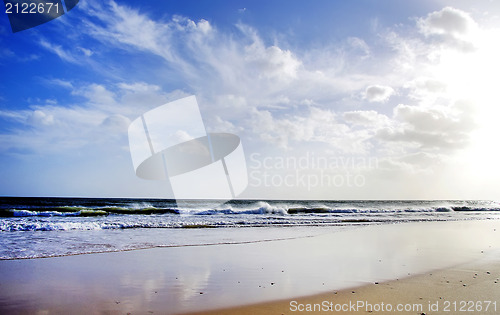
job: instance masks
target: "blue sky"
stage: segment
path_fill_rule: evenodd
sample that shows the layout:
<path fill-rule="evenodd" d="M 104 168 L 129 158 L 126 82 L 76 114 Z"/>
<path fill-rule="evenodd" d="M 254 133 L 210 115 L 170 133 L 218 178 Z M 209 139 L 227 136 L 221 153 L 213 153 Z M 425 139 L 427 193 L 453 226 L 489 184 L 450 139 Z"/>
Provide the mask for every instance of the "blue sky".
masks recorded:
<path fill-rule="evenodd" d="M 143 113 L 167 102 L 196 94 L 205 125 L 209 131 L 230 132 L 241 137 L 247 160 L 250 185 L 241 197 L 251 198 L 364 199 L 500 199 L 497 188 L 500 171 L 496 161 L 499 105 L 496 85 L 499 69 L 500 4 L 488 1 L 209 1 L 82 1 L 74 9 L 60 18 L 22 32 L 12 33 L 5 13 L 0 21 L 0 195 L 41 196 L 172 197 L 168 182 L 142 180 L 135 176 L 128 145 L 127 130 L 129 124 Z"/>

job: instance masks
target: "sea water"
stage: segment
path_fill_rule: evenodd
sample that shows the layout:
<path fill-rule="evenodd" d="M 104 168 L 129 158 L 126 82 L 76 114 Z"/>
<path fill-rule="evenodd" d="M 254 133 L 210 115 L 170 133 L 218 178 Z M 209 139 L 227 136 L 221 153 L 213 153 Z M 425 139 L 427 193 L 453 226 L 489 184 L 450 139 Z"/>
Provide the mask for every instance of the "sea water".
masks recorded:
<path fill-rule="evenodd" d="M 235 200 L 224 203 L 214 200 L 197 200 L 177 202 L 173 200 L 158 199 L 83 198 L 0 197 L 0 259 L 36 258 L 104 252 L 120 251 L 158 247 L 189 246 L 246 243 L 313 236 L 373 224 L 388 224 L 421 221 L 447 221 L 477 219 L 500 219 L 500 202 L 494 201 L 335 201 Z"/>

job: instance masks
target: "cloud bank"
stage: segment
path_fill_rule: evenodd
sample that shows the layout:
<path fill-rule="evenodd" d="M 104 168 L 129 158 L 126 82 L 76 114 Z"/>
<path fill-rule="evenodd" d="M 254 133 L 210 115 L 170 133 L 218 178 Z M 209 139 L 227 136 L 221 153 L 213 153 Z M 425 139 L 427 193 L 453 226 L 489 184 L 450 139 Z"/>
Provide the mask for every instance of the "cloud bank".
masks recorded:
<path fill-rule="evenodd" d="M 417 18 L 406 26 L 372 30 L 367 38 L 349 37 L 335 43 L 313 48 L 296 48 L 288 42 L 263 36 L 254 26 L 241 23 L 223 29 L 206 19 L 195 20 L 179 15 L 157 19 L 137 9 L 112 1 L 107 2 L 87 1 L 80 5 L 84 19 L 70 21 L 78 25 L 79 33 L 63 41 L 56 38 L 38 40 L 39 48 L 67 63 L 94 72 L 96 80 L 66 77 L 44 79 L 44 84 L 59 90 L 67 96 L 64 100 L 42 99 L 30 102 L 24 109 L 0 110 L 0 118 L 11 123 L 11 128 L 0 135 L 1 154 L 47 155 L 62 154 L 67 150 L 83 152 L 89 149 L 101 152 L 116 146 L 116 154 L 127 155 L 126 130 L 128 123 L 142 113 L 166 102 L 191 94 L 197 95 L 208 130 L 236 132 L 242 136 L 248 149 L 287 154 L 309 150 L 339 154 L 375 157 L 403 173 L 436 167 L 428 160 L 444 160 L 455 156 L 468 147 L 477 128 L 477 100 L 469 94 L 463 96 L 455 89 L 465 80 L 479 80 L 483 78 L 456 78 L 452 81 L 441 68 L 453 59 L 453 65 L 460 69 L 470 54 L 483 51 L 482 42 L 474 39 L 484 31 L 470 14 L 449 6 Z"/>

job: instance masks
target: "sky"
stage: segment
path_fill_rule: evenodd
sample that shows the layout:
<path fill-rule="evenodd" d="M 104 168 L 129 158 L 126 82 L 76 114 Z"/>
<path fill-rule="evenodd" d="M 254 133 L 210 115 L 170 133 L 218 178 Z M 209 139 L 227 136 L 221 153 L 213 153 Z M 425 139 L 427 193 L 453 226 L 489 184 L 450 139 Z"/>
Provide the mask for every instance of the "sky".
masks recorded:
<path fill-rule="evenodd" d="M 135 175 L 128 142 L 128 125 L 144 113 L 166 103 L 192 95 L 196 96 L 205 127 L 210 132 L 227 132 L 239 135 L 245 154 L 249 185 L 239 198 L 266 199 L 500 199 L 498 155 L 499 115 L 498 76 L 500 72 L 500 3 L 493 1 L 372 1 L 173 1 L 107 1 L 81 0 L 76 7 L 61 17 L 27 30 L 12 33 L 6 13 L 0 17 L 0 196 L 52 196 L 173 198 L 170 182 L 141 179 Z"/>

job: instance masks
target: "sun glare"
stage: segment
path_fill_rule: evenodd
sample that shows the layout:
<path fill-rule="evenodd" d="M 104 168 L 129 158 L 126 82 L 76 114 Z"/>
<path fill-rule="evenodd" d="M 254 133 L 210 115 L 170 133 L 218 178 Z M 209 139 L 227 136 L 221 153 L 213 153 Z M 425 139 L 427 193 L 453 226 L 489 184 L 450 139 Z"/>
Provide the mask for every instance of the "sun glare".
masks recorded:
<path fill-rule="evenodd" d="M 476 130 L 471 134 L 470 145 L 461 156 L 467 166 L 471 176 L 481 178 L 493 180 L 500 172 L 498 166 L 498 157 L 500 153 L 500 149 L 497 144 L 500 133 L 500 105 L 497 101 L 499 92 L 498 81 L 498 76 L 500 72 L 500 43 L 495 39 L 499 37 L 500 31 L 495 30 L 477 32 L 472 40 L 473 49 L 469 51 L 459 51 L 452 49 L 442 52 L 439 63 L 435 69 L 435 76 L 447 84 L 447 97 L 452 100 L 451 107 L 454 102 L 465 101 L 473 106 L 469 113 L 474 120 Z"/>

